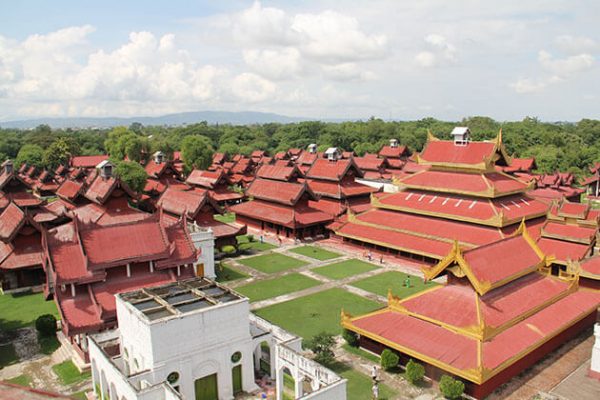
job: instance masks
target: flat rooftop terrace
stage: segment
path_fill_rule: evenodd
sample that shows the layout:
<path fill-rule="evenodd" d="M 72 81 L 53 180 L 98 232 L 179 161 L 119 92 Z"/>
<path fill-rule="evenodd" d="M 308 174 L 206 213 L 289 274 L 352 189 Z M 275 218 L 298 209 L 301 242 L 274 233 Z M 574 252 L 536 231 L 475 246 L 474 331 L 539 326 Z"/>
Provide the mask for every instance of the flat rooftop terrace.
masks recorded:
<path fill-rule="evenodd" d="M 205 278 L 194 278 L 188 280 L 180 281 L 160 286 L 136 290 L 118 295 L 122 300 L 130 304 L 137 309 L 151 322 L 160 319 L 171 317 L 178 317 L 199 310 L 205 309 L 245 298 L 231 290 Z"/>

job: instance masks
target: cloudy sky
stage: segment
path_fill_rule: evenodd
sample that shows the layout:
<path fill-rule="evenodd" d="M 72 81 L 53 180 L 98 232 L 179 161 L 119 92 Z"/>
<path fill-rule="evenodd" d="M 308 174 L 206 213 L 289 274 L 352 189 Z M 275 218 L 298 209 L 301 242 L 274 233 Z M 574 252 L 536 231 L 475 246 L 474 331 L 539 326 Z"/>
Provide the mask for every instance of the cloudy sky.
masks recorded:
<path fill-rule="evenodd" d="M 386 119 L 415 119 L 431 116 L 442 119 L 458 119 L 465 116 L 484 115 L 500 120 L 518 120 L 530 115 L 549 121 L 600 117 L 600 23 L 600 0 L 504 0 L 500 2 L 470 0 L 268 1 L 203 1 L 181 0 L 159 1 L 107 0 L 92 2 L 58 0 L 50 1 L 3 1 L 0 7 L 0 121 L 43 116 L 136 116 L 200 110 L 261 111 L 313 118 L 365 118 L 372 115 Z"/>

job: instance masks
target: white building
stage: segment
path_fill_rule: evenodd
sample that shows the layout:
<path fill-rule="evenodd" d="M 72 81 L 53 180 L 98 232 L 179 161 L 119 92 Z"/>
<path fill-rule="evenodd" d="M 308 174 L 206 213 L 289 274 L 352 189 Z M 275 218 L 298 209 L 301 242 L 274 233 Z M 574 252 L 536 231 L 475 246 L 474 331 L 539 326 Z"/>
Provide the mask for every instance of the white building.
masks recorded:
<path fill-rule="evenodd" d="M 91 336 L 89 344 L 93 383 L 98 398 L 113 400 L 162 400 L 189 399 L 202 400 L 233 399 L 236 393 L 255 393 L 259 388 L 255 382 L 255 372 L 265 365 L 277 378 L 277 398 L 282 399 L 283 371 L 295 378 L 295 398 L 345 400 L 346 381 L 329 370 L 301 355 L 300 339 L 261 319 L 250 313 L 248 299 L 206 278 L 197 278 L 116 295 L 118 330 Z"/>

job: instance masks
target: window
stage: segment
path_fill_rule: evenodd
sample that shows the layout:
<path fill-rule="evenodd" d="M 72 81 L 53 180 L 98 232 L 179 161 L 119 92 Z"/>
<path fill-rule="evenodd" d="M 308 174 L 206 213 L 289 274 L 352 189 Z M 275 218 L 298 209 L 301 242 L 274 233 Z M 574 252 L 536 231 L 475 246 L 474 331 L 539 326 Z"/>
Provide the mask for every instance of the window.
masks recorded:
<path fill-rule="evenodd" d="M 178 382 L 179 378 L 179 373 L 177 372 L 171 372 L 167 377 L 167 379 L 168 383 L 172 385 Z"/>
<path fill-rule="evenodd" d="M 236 363 L 240 361 L 242 357 L 242 353 L 240 351 L 236 351 L 238 352 L 233 353 L 231 357 L 231 361 L 234 363 Z"/>

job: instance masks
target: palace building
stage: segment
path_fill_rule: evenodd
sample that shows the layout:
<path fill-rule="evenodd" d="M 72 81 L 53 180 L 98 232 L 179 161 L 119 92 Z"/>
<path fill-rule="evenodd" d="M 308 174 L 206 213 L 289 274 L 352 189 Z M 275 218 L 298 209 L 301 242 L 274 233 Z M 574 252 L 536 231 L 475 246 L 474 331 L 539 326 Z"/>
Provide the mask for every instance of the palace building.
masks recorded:
<path fill-rule="evenodd" d="M 424 365 L 427 376 L 438 380 L 445 373 L 466 382 L 467 393 L 477 398 L 484 398 L 494 390 L 582 331 L 594 325 L 600 298 L 600 291 L 579 287 L 579 267 L 573 263 L 557 276 L 552 275 L 549 267 L 553 260 L 540 249 L 523 224 L 512 235 L 490 244 L 471 249 L 454 242 L 443 258 L 434 267 L 424 267 L 425 278 L 430 280 L 446 273 L 447 282 L 403 299 L 388 294 L 388 306 L 368 314 L 354 317 L 342 312 L 342 327 L 358 334 L 361 347 L 379 353 L 388 348 L 399 354 L 403 365 L 411 358 Z"/>
<path fill-rule="evenodd" d="M 333 220 L 333 216 L 315 208 L 310 204 L 320 200 L 307 183 L 298 181 L 299 170 L 294 166 L 281 167 L 264 165 L 259 171 L 259 177 L 252 182 L 246 191 L 246 195 L 253 200 L 231 206 L 229 210 L 236 213 L 237 220 L 255 229 L 266 230 L 287 237 L 303 238 L 326 234 L 325 226 Z"/>
<path fill-rule="evenodd" d="M 495 141 L 471 142 L 469 128 L 457 128 L 453 131 L 454 141 L 439 140 L 430 134 L 424 150 L 415 157 L 419 170 L 393 182 L 397 187 L 397 193 L 379 193 L 371 195 L 371 208 L 361 213 L 349 212 L 329 227 L 339 239 L 382 251 L 417 258 L 429 263 L 434 263 L 446 257 L 456 239 L 464 249 L 471 249 L 503 239 L 515 231 L 521 221 L 525 220 L 533 235 L 537 238 L 549 207 L 547 203 L 528 197 L 527 192 L 532 186 L 496 169 L 496 166 L 510 165 L 510 159 L 503 145 L 501 131 Z"/>

